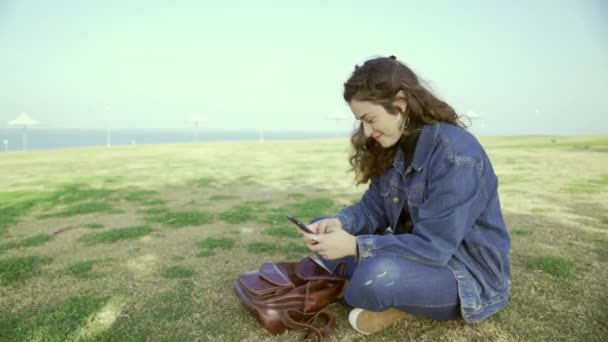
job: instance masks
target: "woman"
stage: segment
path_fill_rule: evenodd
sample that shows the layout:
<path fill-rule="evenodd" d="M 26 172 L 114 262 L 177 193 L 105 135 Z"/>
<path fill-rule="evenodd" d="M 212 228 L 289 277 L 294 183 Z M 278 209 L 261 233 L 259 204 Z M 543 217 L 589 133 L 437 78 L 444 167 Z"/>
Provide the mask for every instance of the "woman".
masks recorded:
<path fill-rule="evenodd" d="M 344 301 L 354 308 L 349 315 L 349 323 L 360 333 L 371 334 L 411 315 L 424 316 L 439 320 L 463 319 L 468 322 L 477 322 L 503 308 L 507 303 L 510 290 L 510 238 L 503 220 L 497 190 L 497 179 L 487 155 L 473 135 L 466 131 L 454 110 L 422 86 L 417 76 L 394 56 L 372 59 L 357 67 L 344 85 L 344 98 L 360 125 L 351 138 L 354 151 L 350 159 L 358 183 L 371 183 L 360 202 L 340 210 L 335 216 L 314 219 L 309 226 L 316 234 L 303 234 L 309 248 L 317 254 L 326 267 L 333 269 L 341 262 L 347 263 L 349 282 L 344 292 Z"/>

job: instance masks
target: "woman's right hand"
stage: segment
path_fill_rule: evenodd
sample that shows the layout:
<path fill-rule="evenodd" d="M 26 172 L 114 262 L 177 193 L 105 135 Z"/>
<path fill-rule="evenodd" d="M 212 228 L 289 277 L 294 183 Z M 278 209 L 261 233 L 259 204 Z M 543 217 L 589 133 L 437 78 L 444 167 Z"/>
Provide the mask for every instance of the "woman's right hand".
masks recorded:
<path fill-rule="evenodd" d="M 312 224 L 306 225 L 316 234 L 324 234 L 333 232 L 337 230 L 343 230 L 343 226 L 339 219 L 335 218 L 327 218 L 318 221 Z"/>

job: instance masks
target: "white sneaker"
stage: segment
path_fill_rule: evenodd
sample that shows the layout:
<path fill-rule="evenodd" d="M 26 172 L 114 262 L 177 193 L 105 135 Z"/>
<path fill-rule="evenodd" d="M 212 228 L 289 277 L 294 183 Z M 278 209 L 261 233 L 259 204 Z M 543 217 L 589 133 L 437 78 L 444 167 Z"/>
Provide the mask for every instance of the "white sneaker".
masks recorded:
<path fill-rule="evenodd" d="M 380 331 L 399 321 L 411 316 L 411 315 L 403 311 L 393 308 L 387 310 L 382 312 L 377 312 L 356 308 L 349 313 L 349 322 L 352 327 L 361 334 L 370 335 Z"/>

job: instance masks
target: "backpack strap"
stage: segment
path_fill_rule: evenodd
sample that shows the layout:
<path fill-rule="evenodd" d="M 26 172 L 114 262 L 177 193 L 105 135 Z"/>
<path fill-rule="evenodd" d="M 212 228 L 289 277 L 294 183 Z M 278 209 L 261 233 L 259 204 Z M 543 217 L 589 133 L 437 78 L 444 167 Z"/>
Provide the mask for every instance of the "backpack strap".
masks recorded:
<path fill-rule="evenodd" d="M 342 278 L 346 278 L 347 274 L 347 267 L 346 263 L 343 262 L 339 264 L 334 271 L 334 274 L 339 277 Z"/>
<path fill-rule="evenodd" d="M 310 319 L 309 323 L 314 326 L 314 322 L 320 317 L 325 320 L 326 324 L 317 329 L 321 336 L 327 336 L 335 329 L 336 323 L 334 315 L 324 309 L 318 312 Z M 309 333 L 306 337 L 307 337 L 311 334 Z"/>
<path fill-rule="evenodd" d="M 333 315 L 325 310 L 321 310 L 313 315 L 308 315 L 298 310 L 292 309 L 288 309 L 280 313 L 282 323 L 290 329 L 306 331 L 305 340 L 314 337 L 319 341 L 322 341 L 322 337 L 330 334 L 335 328 L 336 323 L 335 318 Z M 315 327 L 314 323 L 321 317 L 327 322 L 319 328 Z"/>

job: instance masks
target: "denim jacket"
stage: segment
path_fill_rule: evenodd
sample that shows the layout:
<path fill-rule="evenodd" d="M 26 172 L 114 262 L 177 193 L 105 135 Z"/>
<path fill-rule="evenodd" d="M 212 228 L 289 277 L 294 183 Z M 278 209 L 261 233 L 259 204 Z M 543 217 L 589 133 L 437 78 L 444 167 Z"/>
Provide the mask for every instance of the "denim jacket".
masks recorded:
<path fill-rule="evenodd" d="M 497 178 L 486 153 L 474 136 L 464 129 L 445 123 L 435 123 L 423 127 L 410 165 L 405 165 L 404 151 L 398 148 L 391 168 L 371 182 L 360 202 L 342 209 L 335 215 L 341 222 L 345 230 L 357 237 L 359 262 L 378 255 L 396 256 L 428 265 L 450 268 L 457 281 L 462 315 L 466 322 L 479 321 L 503 308 L 507 303 L 510 291 L 510 278 L 511 272 L 510 255 L 511 241 L 502 216 L 497 189 Z M 395 229 L 401 212 L 407 203 L 414 229 L 411 234 L 387 234 L 388 228 Z"/>

